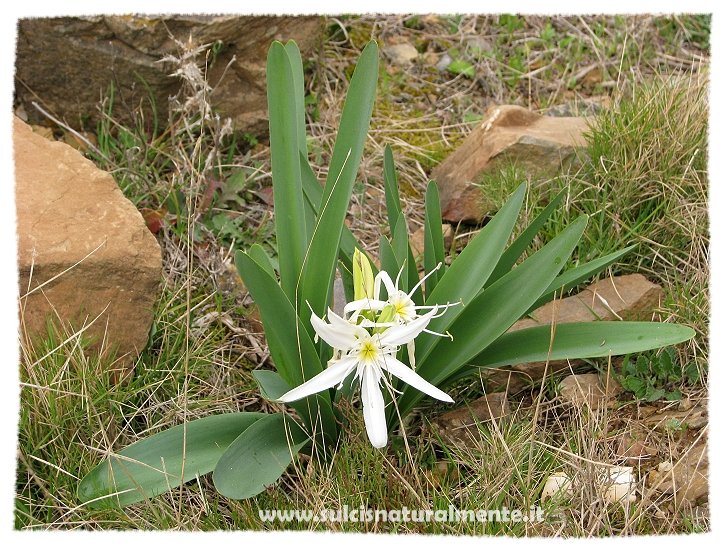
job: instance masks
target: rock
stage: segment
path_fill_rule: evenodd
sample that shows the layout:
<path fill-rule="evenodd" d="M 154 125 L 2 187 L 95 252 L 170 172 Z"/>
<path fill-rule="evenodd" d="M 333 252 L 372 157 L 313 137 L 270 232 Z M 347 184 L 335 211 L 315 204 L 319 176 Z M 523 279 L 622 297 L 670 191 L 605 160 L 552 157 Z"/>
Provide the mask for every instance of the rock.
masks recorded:
<path fill-rule="evenodd" d="M 402 44 L 397 44 L 386 46 L 382 49 L 382 53 L 396 65 L 409 65 L 417 58 L 419 54 L 416 48 L 412 44 L 406 43 L 400 43 Z"/>
<path fill-rule="evenodd" d="M 694 404 L 688 409 L 681 409 L 679 406 L 677 410 L 660 411 L 642 416 L 642 422 L 651 430 L 675 430 L 681 428 L 693 429 L 697 430 L 706 426 L 708 422 L 707 400 L 700 400 Z"/>
<path fill-rule="evenodd" d="M 608 379 L 600 374 L 592 373 L 585 374 L 569 375 L 561 382 L 558 388 L 558 394 L 562 401 L 566 402 L 578 407 L 586 405 L 593 410 L 605 405 L 609 400 L 614 398 L 623 390 L 619 383 L 613 379 Z"/>
<path fill-rule="evenodd" d="M 424 255 L 425 245 L 425 233 L 424 226 L 417 229 L 410 237 L 410 243 L 414 257 Z M 447 252 L 451 246 L 454 232 L 452 226 L 449 224 L 442 224 L 442 231 L 444 242 L 445 251 Z"/>
<path fill-rule="evenodd" d="M 658 494 L 674 494 L 678 506 L 686 501 L 692 504 L 703 501 L 707 498 L 709 488 L 708 481 L 708 459 L 707 444 L 706 440 L 700 440 L 687 450 L 674 464 L 670 462 L 664 462 L 648 474 L 647 485 L 652 491 Z"/>
<path fill-rule="evenodd" d="M 453 60 L 451 56 L 447 53 L 444 53 L 436 65 L 436 69 L 440 72 L 444 72 L 449 67 Z"/>
<path fill-rule="evenodd" d="M 571 163 L 579 150 L 586 145 L 584 134 L 587 129 L 587 119 L 579 117 L 553 117 L 543 116 L 518 106 L 506 105 L 488 109 L 481 124 L 477 126 L 459 147 L 434 169 L 431 176 L 439 186 L 443 220 L 453 222 L 480 223 L 486 215 L 501 207 L 488 197 L 478 184 L 486 174 L 497 172 L 503 167 L 514 163 L 534 177 L 542 177 L 554 174 L 566 165 Z"/>
<path fill-rule="evenodd" d="M 646 440 L 649 436 L 636 430 L 631 430 L 617 437 L 616 454 L 616 459 L 628 465 L 638 466 L 656 455 L 658 450 L 654 447 L 647 444 Z"/>
<path fill-rule="evenodd" d="M 114 118 L 127 124 L 131 122 L 131 106 L 148 100 L 147 85 L 155 97 L 156 107 L 162 121 L 167 120 L 168 98 L 179 92 L 180 80 L 170 75 L 174 69 L 169 63 L 159 63 L 160 59 L 169 54 L 179 55 L 179 48 L 170 35 L 185 43 L 191 37 L 194 44 L 215 44 L 216 52 L 208 61 L 208 82 L 213 86 L 220 82 L 213 95 L 214 108 L 222 115 L 232 117 L 235 128 L 256 134 L 267 133 L 265 69 L 268 46 L 275 39 L 295 39 L 305 57 L 320 39 L 323 19 L 317 16 L 285 16 L 183 15 L 156 16 L 106 15 L 102 16 L 40 18 L 20 19 L 18 27 L 16 78 L 24 84 L 15 88 L 19 101 L 27 104 L 40 98 L 45 108 L 65 120 L 73 127 L 96 124 L 100 115 L 95 106 L 113 81 L 115 88 Z M 35 109 L 28 109 L 32 123 L 43 119 Z"/>
<path fill-rule="evenodd" d="M 582 322 L 600 320 L 614 320 L 619 319 L 637 321 L 650 319 L 653 312 L 660 302 L 662 294 L 660 286 L 653 283 L 640 274 L 631 274 L 598 281 L 576 295 L 547 303 L 533 311 L 528 318 L 519 321 L 508 331 L 513 331 L 541 325 L 550 325 L 553 319 L 557 323 Z M 546 366 L 542 361 L 515 365 L 511 369 L 489 370 L 485 372 L 488 381 L 487 388 L 494 391 L 506 388 L 512 393 L 518 392 L 531 384 L 542 380 Z M 569 361 L 553 361 L 548 363 L 548 373 L 554 373 L 583 365 L 582 360 L 574 359 Z"/>
<path fill-rule="evenodd" d="M 510 416 L 511 411 L 506 393 L 489 393 L 475 400 L 465 407 L 450 411 L 436 418 L 431 422 L 434 433 L 447 443 L 458 445 L 463 444 L 469 444 L 480 439 L 481 435 L 478 425 L 487 425 L 493 420 L 498 420 Z"/>
<path fill-rule="evenodd" d="M 22 121 L 14 119 L 14 138 L 20 303 L 23 337 L 27 342 L 47 335 L 47 318 L 69 325 L 76 330 L 98 317 L 84 332 L 84 336 L 93 339 L 96 349 L 104 353 L 115 347 L 120 368 L 130 366 L 138 353 L 145 347 L 160 286 L 162 267 L 160 246 L 147 228 L 141 214 L 122 194 L 111 175 L 98 169 L 74 149 L 63 143 L 50 141 L 35 133 Z"/>

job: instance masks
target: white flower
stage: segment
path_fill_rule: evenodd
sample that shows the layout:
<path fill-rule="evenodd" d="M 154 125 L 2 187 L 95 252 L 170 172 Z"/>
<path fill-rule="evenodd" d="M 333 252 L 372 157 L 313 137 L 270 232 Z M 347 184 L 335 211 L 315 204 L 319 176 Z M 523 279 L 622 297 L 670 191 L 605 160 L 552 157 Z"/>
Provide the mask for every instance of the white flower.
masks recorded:
<path fill-rule="evenodd" d="M 411 323 L 419 317 L 418 310 L 446 309 L 458 303 L 433 306 L 417 306 L 412 299 L 415 290 L 423 284 L 425 280 L 441 267 L 440 263 L 432 271 L 424 276 L 412 289 L 409 293 L 399 289 L 399 282 L 404 266 L 400 270 L 394 283 L 386 271 L 380 271 L 374 279 L 373 298 L 365 298 L 348 303 L 344 309 L 345 315 L 351 313 L 350 320 L 356 322 L 362 311 L 381 312 L 386 321 L 371 321 L 365 318 L 359 321 L 362 325 L 370 327 L 384 327 Z M 415 360 L 415 344 L 414 338 L 407 343 L 408 358 L 412 369 L 416 369 Z M 378 300 L 382 283 L 387 293 L 387 300 Z M 440 336 L 448 336 L 425 329 L 422 331 Z M 390 310 L 385 313 L 386 308 Z"/>
<path fill-rule="evenodd" d="M 382 380 L 393 395 L 394 391 L 385 374 L 386 372 L 438 400 L 454 402 L 449 396 L 418 375 L 410 367 L 395 359 L 399 346 L 414 340 L 436 314 L 439 307 L 430 307 L 429 312 L 418 316 L 408 323 L 373 328 L 372 334 L 364 325 L 354 323 L 337 315 L 329 309 L 327 323 L 312 312 L 311 323 L 317 334 L 335 350 L 334 361 L 321 373 L 281 396 L 278 401 L 292 402 L 341 384 L 350 373 L 355 372 L 361 384 L 361 396 L 365 423 L 368 436 L 374 447 L 381 448 L 387 444 L 387 430 L 385 414 L 385 403 L 380 386 Z"/>

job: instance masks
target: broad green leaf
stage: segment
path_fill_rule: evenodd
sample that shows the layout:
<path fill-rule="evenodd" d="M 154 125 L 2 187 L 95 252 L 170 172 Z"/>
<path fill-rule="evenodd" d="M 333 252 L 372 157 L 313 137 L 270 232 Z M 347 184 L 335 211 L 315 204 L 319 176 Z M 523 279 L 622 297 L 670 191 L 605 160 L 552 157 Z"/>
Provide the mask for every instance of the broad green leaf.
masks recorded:
<path fill-rule="evenodd" d="M 379 247 L 379 254 L 381 266 L 381 270 L 386 271 L 394 281 L 399 271 L 400 266 L 390 241 L 384 236 L 380 236 Z M 386 299 L 386 297 L 374 297 L 378 299 Z"/>
<path fill-rule="evenodd" d="M 529 312 L 554 299 L 554 292 L 560 292 L 567 293 L 575 286 L 587 280 L 592 276 L 598 273 L 635 248 L 635 245 L 618 250 L 611 254 L 603 256 L 569 270 L 556 277 L 552 283 L 541 297 L 532 306 Z"/>
<path fill-rule="evenodd" d="M 504 252 L 485 286 L 495 281 L 507 273 L 515 264 L 528 247 L 554 211 L 561 203 L 565 195 L 568 188 L 564 188 L 559 192 L 529 225 L 513 242 Z"/>
<path fill-rule="evenodd" d="M 464 310 L 477 294 L 481 292 L 484 285 L 498 261 L 512 232 L 522 204 L 526 188 L 525 183 L 517 189 L 499 211 L 456 258 L 428 297 L 425 304 L 432 305 L 462 301 L 462 305 L 451 307 L 441 316 L 432 320 L 427 329 L 443 333 Z M 441 338 L 423 332 L 417 339 L 417 361 L 420 366 Z"/>
<path fill-rule="evenodd" d="M 333 152 L 316 222 L 301 276 L 300 298 L 308 302 L 319 316 L 327 307 L 339 250 L 342 230 L 356 174 L 360 163 L 374 102 L 378 72 L 378 49 L 375 41 L 371 41 L 365 48 L 360 57 L 350 83 Z"/>
<path fill-rule="evenodd" d="M 247 253 L 274 281 L 276 278 L 275 272 L 270 258 L 262 246 L 258 244 L 253 244 L 250 248 Z"/>
<path fill-rule="evenodd" d="M 677 344 L 693 338 L 695 334 L 693 329 L 684 325 L 650 322 L 595 321 L 589 322 L 558 324 L 554 327 L 547 325 L 524 329 L 503 334 L 490 345 L 471 362 L 474 366 L 492 368 L 524 363 L 550 360 L 583 359 L 630 354 Z"/>
<path fill-rule="evenodd" d="M 301 323 L 293 306 L 274 279 L 252 256 L 239 251 L 235 255 L 236 265 L 241 276 L 259 310 L 264 328 L 271 355 L 277 370 L 288 384 L 294 387 L 311 378 L 321 372 L 322 366 L 311 339 Z"/>
<path fill-rule="evenodd" d="M 253 424 L 233 441 L 219 460 L 213 472 L 213 481 L 217 490 L 226 497 L 233 499 L 245 499 L 255 496 L 277 481 L 287 468 L 302 447 L 309 442 L 309 438 L 299 426 L 290 417 L 283 414 L 273 414 L 266 416 Z"/>
<path fill-rule="evenodd" d="M 308 153 L 305 125 L 306 125 L 305 107 L 304 103 L 305 99 L 304 79 L 303 66 L 300 51 L 295 41 L 289 40 L 285 45 L 285 49 L 288 55 L 293 77 L 293 87 L 291 91 L 294 97 L 296 108 L 297 140 L 298 148 L 301 154 L 307 159 Z"/>
<path fill-rule="evenodd" d="M 308 161 L 305 157 L 300 157 L 303 186 L 307 207 L 307 212 L 311 213 L 314 218 L 318 215 L 323 193 L 323 189 L 317 179 Z M 357 240 L 352 234 L 350 229 L 344 225 L 342 229 L 341 240 L 339 246 L 339 258 L 347 267 L 350 272 L 353 269 L 351 264 L 353 255 L 355 249 L 362 249 Z"/>
<path fill-rule="evenodd" d="M 385 196 L 388 220 L 391 235 L 394 235 L 397 222 L 402 212 L 400 202 L 400 198 L 395 166 L 392 151 L 390 146 L 386 145 L 384 151 L 384 174 Z"/>
<path fill-rule="evenodd" d="M 285 382 L 277 372 L 264 369 L 257 369 L 252 371 L 252 375 L 258 385 L 262 397 L 267 400 L 271 401 L 275 401 L 292 388 L 289 384 Z"/>
<path fill-rule="evenodd" d="M 293 93 L 295 83 L 289 55 L 282 43 L 275 41 L 269 49 L 266 73 L 270 136 L 271 165 L 273 182 L 275 223 L 279 259 L 281 286 L 290 300 L 295 303 L 298 279 L 304 262 L 307 239 L 299 156 L 298 135 L 299 129 L 296 100 Z"/>
<path fill-rule="evenodd" d="M 427 275 L 434 270 L 439 263 L 441 265 L 440 269 L 431 274 L 425 284 L 426 290 L 426 295 L 429 296 L 436 285 L 439 279 L 446 269 L 444 261 L 445 257 L 444 248 L 444 240 L 442 232 L 442 223 L 439 193 L 436 183 L 430 179 L 426 192 L 425 208 L 424 245 L 424 270 Z"/>
<path fill-rule="evenodd" d="M 583 232 L 587 222 L 585 214 L 571 224 L 542 248 L 482 292 L 472 301 L 450 327 L 454 340 L 441 339 L 425 362 L 419 362 L 418 373 L 431 383 L 436 385 L 446 380 L 456 377 L 466 363 L 475 357 L 521 318 L 531 305 L 543 292 L 570 257 Z M 405 414 L 423 395 L 408 388 L 400 401 L 400 413 Z"/>
<path fill-rule="evenodd" d="M 392 276 L 394 280 L 400 269 L 404 266 L 399 277 L 399 288 L 409 292 L 410 286 L 415 284 L 419 278 L 411 282 L 409 280 L 409 271 L 406 265 L 410 252 L 407 225 L 404 215 L 400 213 L 391 241 L 392 249 L 396 259 L 397 271 Z"/>
<path fill-rule="evenodd" d="M 213 415 L 170 428 L 136 442 L 100 463 L 81 480 L 78 489 L 78 498 L 89 507 L 96 508 L 122 507 L 163 493 L 197 477 L 211 472 L 226 449 L 235 439 L 254 423 L 266 417 L 264 413 L 243 412 Z"/>
<path fill-rule="evenodd" d="M 321 372 L 322 364 L 313 342 L 296 313 L 293 306 L 273 277 L 249 255 L 238 251 L 235 257 L 236 265 L 240 274 L 259 310 L 271 356 L 278 372 L 283 380 L 291 389 Z M 336 437 L 336 423 L 328 393 L 320 393 L 295 406 L 311 431 L 316 427 L 322 428 L 327 439 L 332 440 Z"/>

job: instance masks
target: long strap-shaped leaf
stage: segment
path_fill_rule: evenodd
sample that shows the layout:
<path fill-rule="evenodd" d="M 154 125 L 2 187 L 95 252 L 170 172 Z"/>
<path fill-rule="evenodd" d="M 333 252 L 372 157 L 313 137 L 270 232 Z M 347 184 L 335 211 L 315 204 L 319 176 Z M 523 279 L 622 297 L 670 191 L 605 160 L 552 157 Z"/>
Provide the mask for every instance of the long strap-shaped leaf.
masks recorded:
<path fill-rule="evenodd" d="M 548 325 L 529 328 L 504 334 L 497 339 L 471 362 L 473 371 L 483 368 L 491 368 L 550 360 L 581 359 L 622 355 L 677 344 L 693 338 L 696 332 L 691 328 L 683 325 L 651 322 L 632 322 L 596 321 L 590 322 L 559 324 L 552 328 Z"/>
<path fill-rule="evenodd" d="M 197 477 L 211 472 L 229 445 L 241 434 L 255 422 L 266 417 L 264 413 L 243 412 L 213 415 L 165 430 L 137 442 L 121 450 L 98 465 L 81 480 L 78 490 L 79 499 L 90 508 L 106 508 L 121 507 L 147 499 L 163 493 Z"/>
<path fill-rule="evenodd" d="M 439 263 L 441 267 L 431 275 L 425 284 L 427 298 L 429 296 L 446 270 L 444 262 L 445 255 L 444 250 L 444 238 L 442 232 L 442 223 L 440 201 L 438 187 L 434 181 L 430 180 L 426 191 L 425 204 L 424 249 L 424 265 L 425 273 L 429 273 L 433 271 Z"/>
<path fill-rule="evenodd" d="M 300 169 L 298 136 L 299 128 L 296 100 L 293 93 L 295 83 L 289 55 L 282 43 L 276 41 L 269 48 L 266 73 L 269 119 L 271 163 L 273 181 L 275 224 L 280 265 L 281 286 L 290 300 L 295 303 L 296 288 L 300 272 L 303 264 L 307 241 L 307 237 Z"/>
<path fill-rule="evenodd" d="M 437 332 L 445 332 L 482 289 L 499 259 L 515 224 L 525 193 L 525 185 L 521 185 L 512 195 L 499 211 L 455 259 L 428 297 L 426 304 L 431 305 L 462 301 L 462 305 L 454 306 L 447 310 L 442 316 L 433 319 L 428 328 Z M 418 366 L 426 359 L 440 338 L 423 332 L 416 341 L 416 354 Z"/>
<path fill-rule="evenodd" d="M 420 363 L 418 372 L 425 379 L 436 385 L 446 380 L 456 378 L 467 362 L 475 357 L 517 321 L 540 296 L 560 271 L 572 253 L 582 234 L 588 218 L 584 215 L 571 224 L 547 244 L 477 296 L 451 326 L 453 341 L 442 338 L 425 363 Z M 400 414 L 405 415 L 423 395 L 409 387 L 400 399 Z"/>
<path fill-rule="evenodd" d="M 563 188 L 543 209 L 529 225 L 513 242 L 504 252 L 493 271 L 486 286 L 495 281 L 507 273 L 515 264 L 531 243 L 553 212 L 561 203 L 565 195 L 568 188 Z"/>
<path fill-rule="evenodd" d="M 216 488 L 222 495 L 234 499 L 244 499 L 255 496 L 277 481 L 285 471 L 301 448 L 309 441 L 308 437 L 289 416 L 282 414 L 274 414 L 266 416 L 253 424 L 233 441 L 219 460 L 213 473 L 213 480 Z"/>
<path fill-rule="evenodd" d="M 598 273 L 635 248 L 636 244 L 619 250 L 613 253 L 595 259 L 563 273 L 558 276 L 547 289 L 543 295 L 532 306 L 529 312 L 535 309 L 549 301 L 554 299 L 554 292 L 561 292 L 566 293 L 576 286 Z"/>
<path fill-rule="evenodd" d="M 318 315 L 322 315 L 327 305 L 337 259 L 344 220 L 361 158 L 373 108 L 378 72 L 378 51 L 376 42 L 372 41 L 365 48 L 360 57 L 353 75 L 345 103 L 324 191 L 321 200 L 318 216 L 301 275 L 300 302 L 308 301 Z"/>
<path fill-rule="evenodd" d="M 269 272 L 249 255 L 238 251 L 235 257 L 236 265 L 260 312 L 271 356 L 278 371 L 284 381 L 292 388 L 317 375 L 322 369 L 321 361 L 312 341 L 290 302 Z M 296 407 L 312 433 L 331 442 L 336 438 L 336 425 L 329 394 L 325 392 L 308 398 Z"/>

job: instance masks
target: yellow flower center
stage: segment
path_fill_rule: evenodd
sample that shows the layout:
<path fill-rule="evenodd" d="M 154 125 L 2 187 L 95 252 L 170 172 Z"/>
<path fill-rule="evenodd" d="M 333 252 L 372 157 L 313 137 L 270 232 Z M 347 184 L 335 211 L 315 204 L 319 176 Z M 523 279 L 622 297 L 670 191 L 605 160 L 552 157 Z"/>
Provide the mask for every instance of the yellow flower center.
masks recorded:
<path fill-rule="evenodd" d="M 372 341 L 365 341 L 361 347 L 358 355 L 361 362 L 372 362 L 377 359 L 378 355 L 378 349 Z"/>

